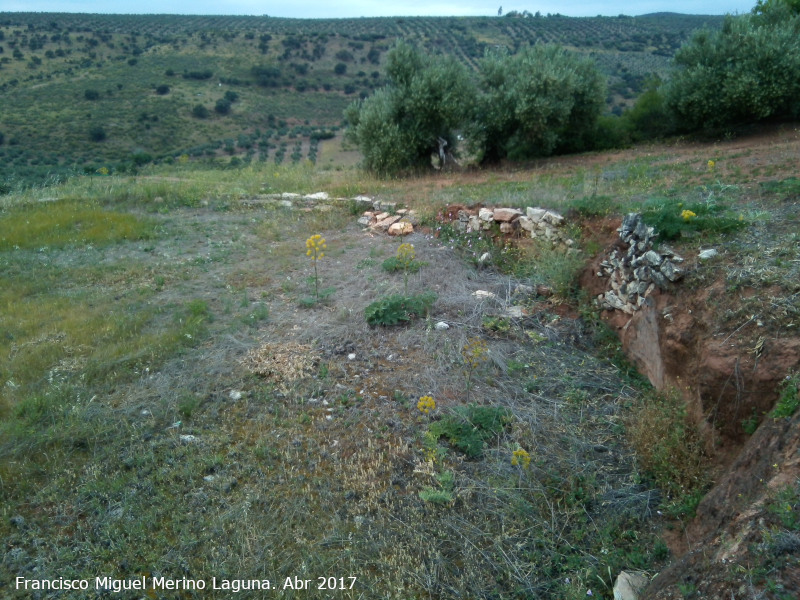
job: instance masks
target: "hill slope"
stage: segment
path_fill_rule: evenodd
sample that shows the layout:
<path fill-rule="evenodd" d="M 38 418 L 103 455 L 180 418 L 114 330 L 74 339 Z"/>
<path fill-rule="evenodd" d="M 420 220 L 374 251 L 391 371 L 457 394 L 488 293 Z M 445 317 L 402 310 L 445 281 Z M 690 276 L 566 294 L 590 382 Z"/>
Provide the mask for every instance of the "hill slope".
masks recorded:
<path fill-rule="evenodd" d="M 288 161 L 317 160 L 319 139 L 331 137 L 341 122 L 343 109 L 356 98 L 370 94 L 384 84 L 383 67 L 385 53 L 399 37 L 414 42 L 433 52 L 452 54 L 474 68 L 487 46 L 504 45 L 514 51 L 530 43 L 557 43 L 593 57 L 609 79 L 608 107 L 619 109 L 636 96 L 648 76 L 666 74 L 670 57 L 695 28 L 720 26 L 723 17 L 664 14 L 640 17 L 567 18 L 558 16 L 519 18 L 387 18 L 320 20 L 280 19 L 267 17 L 0 13 L 0 136 L 0 181 L 40 179 L 48 174 L 105 167 L 123 169 L 154 160 L 236 156 L 241 160 Z"/>

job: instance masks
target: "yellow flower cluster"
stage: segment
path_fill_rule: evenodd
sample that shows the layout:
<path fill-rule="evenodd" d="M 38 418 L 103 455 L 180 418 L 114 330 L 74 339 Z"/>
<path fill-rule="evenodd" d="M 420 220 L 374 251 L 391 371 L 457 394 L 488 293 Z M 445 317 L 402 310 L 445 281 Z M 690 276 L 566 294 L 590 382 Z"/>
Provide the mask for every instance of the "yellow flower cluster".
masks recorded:
<path fill-rule="evenodd" d="M 312 236 L 306 241 L 307 253 L 306 253 L 314 262 L 324 257 L 324 253 L 323 250 L 326 249 L 326 240 L 321 235 L 317 234 Z"/>
<path fill-rule="evenodd" d="M 430 396 L 423 396 L 418 400 L 417 408 L 423 413 L 428 414 L 432 410 L 436 409 L 436 404 L 434 399 Z"/>
<path fill-rule="evenodd" d="M 415 259 L 415 250 L 413 245 L 408 243 L 402 243 L 398 249 L 397 254 L 397 260 L 401 263 L 406 267 Z"/>
<path fill-rule="evenodd" d="M 98 168 L 96 172 L 101 175 L 108 175 L 110 172 L 108 168 L 108 167 L 103 166 L 105 167 Z"/>
<path fill-rule="evenodd" d="M 531 458 L 529 454 L 526 450 L 520 448 L 520 449 L 515 450 L 512 454 L 511 464 L 514 466 L 520 466 L 525 469 L 526 469 L 530 466 Z"/>
<path fill-rule="evenodd" d="M 472 370 L 476 369 L 480 364 L 488 359 L 488 346 L 484 341 L 478 338 L 472 338 L 462 349 L 462 355 L 467 366 Z"/>
<path fill-rule="evenodd" d="M 709 171 L 713 171 L 715 167 L 716 164 L 714 160 L 708 160 L 707 166 Z"/>
<path fill-rule="evenodd" d="M 697 216 L 693 211 L 686 209 L 682 211 L 681 216 L 684 220 L 684 221 L 688 222 L 693 218 Z"/>

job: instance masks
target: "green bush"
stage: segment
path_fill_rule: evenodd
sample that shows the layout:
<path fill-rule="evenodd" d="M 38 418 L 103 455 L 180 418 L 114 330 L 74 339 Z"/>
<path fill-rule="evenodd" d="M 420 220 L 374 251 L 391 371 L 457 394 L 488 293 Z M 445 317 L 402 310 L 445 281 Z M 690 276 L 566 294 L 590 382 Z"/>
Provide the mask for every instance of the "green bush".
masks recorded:
<path fill-rule="evenodd" d="M 778 419 L 791 417 L 797 410 L 800 406 L 800 375 L 796 374 L 786 378 L 781 387 L 780 395 L 772 414 L 773 418 Z"/>
<path fill-rule="evenodd" d="M 681 127 L 688 130 L 719 128 L 771 118 L 797 118 L 800 114 L 800 15 L 782 0 L 762 4 L 754 14 L 727 17 L 720 31 L 701 30 L 675 54 L 675 63 L 678 68 L 667 87 L 667 104 L 676 116 Z"/>
<path fill-rule="evenodd" d="M 486 442 L 502 432 L 511 419 L 511 414 L 508 409 L 494 406 L 480 406 L 473 404 L 456 407 L 452 413 L 430 425 L 429 432 L 436 439 L 444 437 L 450 445 L 462 452 L 469 458 L 478 458 L 482 455 Z"/>
<path fill-rule="evenodd" d="M 472 142 L 473 150 L 482 162 L 491 162 L 506 158 L 519 159 L 549 155 L 557 151 L 575 151 L 585 149 L 592 144 L 596 123 L 604 104 L 604 86 L 602 77 L 593 61 L 584 59 L 555 45 L 534 45 L 512 56 L 506 50 L 489 50 L 480 64 L 479 93 L 467 135 Z"/>
<path fill-rule="evenodd" d="M 705 202 L 691 203 L 686 205 L 673 203 L 668 200 L 659 198 L 651 198 L 644 205 L 643 216 L 646 223 L 656 229 L 659 241 L 666 241 L 678 239 L 685 233 L 693 232 L 698 233 L 721 234 L 734 232 L 746 226 L 746 222 L 737 216 L 731 216 L 725 206 L 719 203 L 714 204 Z M 694 216 L 684 216 L 686 210 L 691 212 Z"/>
<path fill-rule="evenodd" d="M 364 166 L 369 170 L 382 174 L 393 174 L 410 169 L 431 168 L 433 155 L 438 154 L 442 142 L 450 154 L 457 150 L 457 130 L 464 125 L 473 94 L 472 87 L 465 67 L 453 58 L 427 55 L 400 41 L 387 55 L 387 76 L 389 83 L 370 97 L 351 104 L 345 114 L 348 124 L 347 137 L 359 147 L 364 157 Z"/>
<path fill-rule="evenodd" d="M 365 318 L 369 324 L 387 326 L 409 321 L 413 318 L 425 316 L 435 301 L 437 296 L 431 292 L 411 296 L 393 295 L 377 300 L 365 308 Z"/>

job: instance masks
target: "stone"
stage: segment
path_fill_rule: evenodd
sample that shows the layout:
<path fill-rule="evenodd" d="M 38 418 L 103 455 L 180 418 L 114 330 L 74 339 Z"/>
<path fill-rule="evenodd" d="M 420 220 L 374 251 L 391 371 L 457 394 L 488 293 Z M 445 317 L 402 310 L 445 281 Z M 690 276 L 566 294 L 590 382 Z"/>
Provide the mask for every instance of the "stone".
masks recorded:
<path fill-rule="evenodd" d="M 293 193 L 285 192 L 280 195 L 284 199 L 297 199 L 301 198 L 301 195 L 297 193 Z"/>
<path fill-rule="evenodd" d="M 562 225 L 564 221 L 564 217 L 560 214 L 554 211 L 546 211 L 541 220 L 554 226 L 558 227 Z"/>
<path fill-rule="evenodd" d="M 504 317 L 510 318 L 514 318 L 518 319 L 524 317 L 525 315 L 523 307 L 517 305 L 513 305 L 506 308 L 503 314 Z"/>
<path fill-rule="evenodd" d="M 621 238 L 626 239 L 631 235 L 640 223 L 642 216 L 638 213 L 627 213 L 623 219 L 618 231 Z"/>
<path fill-rule="evenodd" d="M 669 281 L 674 282 L 681 278 L 683 274 L 682 269 L 676 266 L 675 266 L 673 262 L 669 260 L 665 260 L 661 266 L 660 271 Z"/>
<path fill-rule="evenodd" d="M 193 435 L 189 434 L 180 434 L 179 438 L 181 442 L 186 444 L 193 443 L 197 441 L 197 437 Z"/>
<path fill-rule="evenodd" d="M 323 191 L 324 192 L 318 192 L 306 195 L 303 198 L 307 200 L 328 200 L 330 197 L 328 193 Z"/>
<path fill-rule="evenodd" d="M 648 250 L 642 255 L 641 260 L 643 263 L 649 266 L 654 267 L 661 265 L 663 258 L 659 253 L 652 250 Z"/>
<path fill-rule="evenodd" d="M 613 292 L 609 291 L 603 295 L 603 301 L 606 306 L 620 310 L 624 310 L 626 304 Z"/>
<path fill-rule="evenodd" d="M 534 223 L 529 217 L 525 216 L 520 216 L 517 222 L 519 224 L 520 228 L 526 231 L 532 231 L 535 227 Z"/>
<path fill-rule="evenodd" d="M 242 392 L 238 390 L 231 390 L 229 393 L 229 398 L 234 401 L 239 400 L 242 398 Z"/>
<path fill-rule="evenodd" d="M 469 229 L 472 231 L 479 231 L 483 223 L 478 216 L 472 214 L 469 218 Z"/>
<path fill-rule="evenodd" d="M 285 199 L 278 202 L 281 207 L 288 208 L 292 208 L 293 204 L 291 200 Z"/>
<path fill-rule="evenodd" d="M 479 211 L 478 216 L 482 221 L 489 222 L 494 219 L 494 210 L 486 208 L 481 208 Z"/>
<path fill-rule="evenodd" d="M 548 211 L 544 209 L 540 208 L 534 208 L 528 207 L 526 210 L 526 216 L 536 223 L 541 222 L 544 216 Z"/>
<path fill-rule="evenodd" d="M 708 260 L 717 256 L 719 252 L 715 249 L 704 249 L 698 255 L 699 260 Z"/>
<path fill-rule="evenodd" d="M 641 572 L 635 572 L 623 571 L 618 575 L 613 588 L 613 594 L 614 600 L 638 600 L 641 594 L 647 586 L 649 582 L 649 578 Z"/>
<path fill-rule="evenodd" d="M 490 261 L 492 255 L 488 252 L 484 252 L 480 257 L 478 261 L 480 264 L 484 264 Z"/>
<path fill-rule="evenodd" d="M 384 231 L 388 230 L 391 225 L 395 223 L 401 219 L 401 217 L 397 215 L 392 216 L 388 216 L 384 218 L 377 221 L 371 228 L 378 229 Z"/>
<path fill-rule="evenodd" d="M 489 291 L 482 290 L 478 290 L 472 293 L 473 296 L 479 299 L 498 299 L 497 295 Z"/>
<path fill-rule="evenodd" d="M 391 236 L 403 236 L 408 234 L 413 233 L 413 227 L 411 223 L 406 221 L 399 221 L 391 224 L 388 228 L 388 234 Z"/>
<path fill-rule="evenodd" d="M 435 323 L 434 327 L 437 331 L 441 331 L 446 330 L 450 328 L 449 324 L 443 321 L 442 321 Z"/>
<path fill-rule="evenodd" d="M 509 222 L 500 222 L 500 232 L 504 234 L 509 234 L 513 232 L 514 231 L 514 227 L 513 223 Z"/>
<path fill-rule="evenodd" d="M 651 278 L 653 282 L 657 286 L 662 289 L 666 289 L 670 281 L 661 273 L 655 270 L 651 270 Z"/>
<path fill-rule="evenodd" d="M 498 222 L 503 223 L 509 223 L 515 220 L 524 214 L 519 209 L 503 208 L 495 208 L 493 212 L 493 219 Z"/>
<path fill-rule="evenodd" d="M 373 221 L 373 217 L 364 215 L 358 219 L 358 224 L 364 226 L 369 226 Z"/>

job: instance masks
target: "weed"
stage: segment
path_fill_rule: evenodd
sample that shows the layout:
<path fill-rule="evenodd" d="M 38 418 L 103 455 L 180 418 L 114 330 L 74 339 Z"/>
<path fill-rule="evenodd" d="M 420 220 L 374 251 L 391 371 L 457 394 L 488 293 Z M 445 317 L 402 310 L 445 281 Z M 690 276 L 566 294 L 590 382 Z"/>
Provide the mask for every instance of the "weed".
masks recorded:
<path fill-rule="evenodd" d="M 704 451 L 700 431 L 688 418 L 685 405 L 677 391 L 666 394 L 652 394 L 634 413 L 628 422 L 628 430 L 641 467 L 651 475 L 659 486 L 667 493 L 673 512 L 679 515 L 691 515 L 702 496 L 708 481 L 705 469 Z"/>
<path fill-rule="evenodd" d="M 444 471 L 437 476 L 437 480 L 439 484 L 439 488 L 426 487 L 418 493 L 420 498 L 427 502 L 435 504 L 449 505 L 453 502 L 454 498 L 455 477 L 452 471 Z"/>
<path fill-rule="evenodd" d="M 797 410 L 800 405 L 800 374 L 795 373 L 786 376 L 782 383 L 779 398 L 772 412 L 772 417 L 776 419 L 787 418 L 791 417 Z"/>
<path fill-rule="evenodd" d="M 443 437 L 455 448 L 462 452 L 469 458 L 478 458 L 482 455 L 485 444 L 488 440 L 499 435 L 510 421 L 511 415 L 507 409 L 493 406 L 479 406 L 472 404 L 464 406 L 456 407 L 452 412 L 429 426 L 429 431 L 435 440 Z"/>
<path fill-rule="evenodd" d="M 426 293 L 409 296 L 393 295 L 377 300 L 366 307 L 364 312 L 367 323 L 374 325 L 389 326 L 409 321 L 415 317 L 421 317 L 427 314 L 437 297 L 433 292 Z"/>
<path fill-rule="evenodd" d="M 306 242 L 307 251 L 306 254 L 310 259 L 314 268 L 314 273 L 313 280 L 316 301 L 320 301 L 318 268 L 317 267 L 318 261 L 324 257 L 324 250 L 327 248 L 325 239 L 321 235 L 317 234 L 310 237 Z"/>

